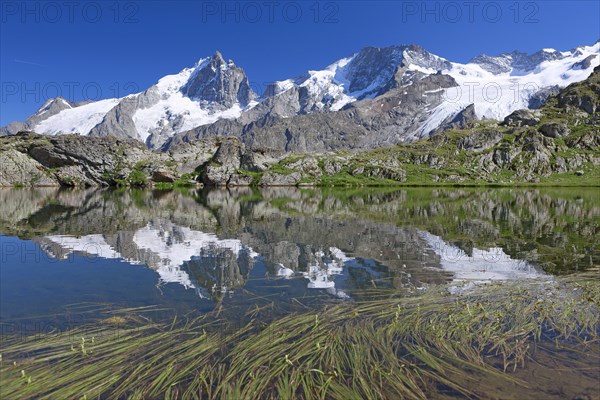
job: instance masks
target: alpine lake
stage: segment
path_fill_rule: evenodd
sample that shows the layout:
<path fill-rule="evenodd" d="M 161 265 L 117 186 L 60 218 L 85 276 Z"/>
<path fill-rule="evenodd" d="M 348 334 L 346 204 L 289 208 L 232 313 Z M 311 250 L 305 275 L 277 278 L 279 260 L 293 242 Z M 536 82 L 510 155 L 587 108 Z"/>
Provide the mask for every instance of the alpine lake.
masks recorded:
<path fill-rule="evenodd" d="M 358 399 L 600 399 L 600 188 L 470 188 L 466 187 L 342 188 L 272 188 L 187 189 L 167 190 L 23 188 L 0 188 L 0 399 L 270 399 L 315 398 Z"/>

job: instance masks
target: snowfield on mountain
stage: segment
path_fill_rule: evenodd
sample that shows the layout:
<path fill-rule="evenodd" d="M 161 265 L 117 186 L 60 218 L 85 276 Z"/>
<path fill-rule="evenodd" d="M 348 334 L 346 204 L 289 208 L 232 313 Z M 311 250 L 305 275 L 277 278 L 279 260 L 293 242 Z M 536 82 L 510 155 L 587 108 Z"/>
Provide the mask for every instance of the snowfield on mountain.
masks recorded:
<path fill-rule="evenodd" d="M 547 97 L 570 84 L 586 79 L 600 62 L 600 41 L 591 46 L 582 46 L 569 51 L 544 49 L 530 55 L 516 52 L 493 56 L 481 55 L 464 64 L 449 61 L 415 45 L 394 46 L 383 48 L 368 47 L 321 70 L 310 71 L 297 77 L 272 83 L 261 96 L 252 91 L 250 82 L 244 71 L 230 60 L 226 61 L 219 52 L 174 75 L 165 76 L 145 91 L 124 97 L 84 103 L 73 103 L 61 98 L 50 99 L 24 123 L 16 122 L 0 129 L 0 135 L 13 134 L 24 129 L 48 135 L 73 133 L 94 136 L 111 136 L 140 140 L 152 149 L 168 148 L 172 143 L 219 135 L 240 137 L 249 145 L 268 147 L 268 138 L 273 137 L 273 148 L 292 150 L 318 150 L 298 141 L 309 141 L 319 126 L 324 126 L 325 149 L 342 147 L 355 148 L 368 148 L 420 139 L 444 129 L 456 119 L 464 118 L 500 120 L 518 109 L 540 107 Z M 334 135 L 349 133 L 343 144 Z M 294 118 L 312 114 L 329 114 L 325 117 L 318 116 Z M 295 124 L 296 130 L 290 130 L 288 124 Z M 354 139 L 367 135 L 370 139 Z"/>

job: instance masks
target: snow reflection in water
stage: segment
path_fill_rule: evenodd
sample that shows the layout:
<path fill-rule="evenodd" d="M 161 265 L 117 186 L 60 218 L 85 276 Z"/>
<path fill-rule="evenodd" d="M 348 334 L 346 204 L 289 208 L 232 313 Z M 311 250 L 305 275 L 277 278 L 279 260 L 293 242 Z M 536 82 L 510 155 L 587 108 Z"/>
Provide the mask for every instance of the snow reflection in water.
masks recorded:
<path fill-rule="evenodd" d="M 146 226 L 134 232 L 130 243 L 119 243 L 109 244 L 105 235 L 89 235 L 78 237 L 62 235 L 46 236 L 46 240 L 58 246 L 62 251 L 61 255 L 48 244 L 41 246 L 53 258 L 66 259 L 70 254 L 77 252 L 90 256 L 115 259 L 132 264 L 144 264 L 156 271 L 159 276 L 159 283 L 178 283 L 187 289 L 191 288 L 196 289 L 200 297 L 209 297 L 205 289 L 216 290 L 216 285 L 210 288 L 199 287 L 182 267 L 195 258 L 206 257 L 207 250 L 229 251 L 236 257 L 246 257 L 252 261 L 260 255 L 249 247 L 242 244 L 240 240 L 232 239 L 219 239 L 216 235 L 174 225 L 169 223 L 163 225 L 150 223 Z M 222 292 L 228 292 L 227 284 L 217 288 Z"/>
<path fill-rule="evenodd" d="M 65 259 L 75 252 L 89 256 L 121 260 L 128 263 L 146 265 L 158 273 L 160 284 L 177 283 L 188 289 L 192 288 L 202 297 L 209 297 L 216 291 L 225 293 L 244 285 L 245 279 L 240 277 L 240 263 L 252 267 L 261 255 L 237 239 L 220 239 L 215 234 L 207 233 L 176 225 L 170 222 L 153 222 L 129 234 L 107 235 L 94 234 L 77 237 L 73 236 L 51 235 L 44 238 L 42 248 L 54 258 Z M 418 231 L 425 247 L 440 259 L 436 270 L 450 273 L 452 281 L 457 284 L 451 290 L 462 291 L 479 284 L 518 279 L 532 279 L 546 276 L 526 261 L 513 259 L 500 248 L 485 250 L 474 248 L 469 253 L 428 232 Z M 356 264 L 357 259 L 349 256 L 338 247 L 329 247 L 322 250 L 314 250 L 310 259 L 300 270 L 295 271 L 281 263 L 276 264 L 275 275 L 285 279 L 301 277 L 308 280 L 307 287 L 311 289 L 321 289 L 338 298 L 350 298 L 347 294 L 336 285 L 336 279 L 341 276 L 350 264 Z M 189 273 L 193 263 L 214 258 L 213 262 L 200 262 L 200 269 L 209 270 L 200 281 Z M 235 272 L 231 273 L 216 270 L 227 268 L 228 259 L 234 266 Z M 426 283 L 415 281 L 413 285 L 419 289 L 426 287 Z"/>
<path fill-rule="evenodd" d="M 512 258 L 500 248 L 481 249 L 473 248 L 469 254 L 457 246 L 450 244 L 439 237 L 426 232 L 421 232 L 421 237 L 426 240 L 430 247 L 440 258 L 440 268 L 453 274 L 453 281 L 457 285 L 452 287 L 450 291 L 463 291 L 477 285 L 491 283 L 497 281 L 503 281 L 527 279 L 534 279 L 544 277 L 550 278 L 550 276 L 537 270 L 530 262 Z"/>

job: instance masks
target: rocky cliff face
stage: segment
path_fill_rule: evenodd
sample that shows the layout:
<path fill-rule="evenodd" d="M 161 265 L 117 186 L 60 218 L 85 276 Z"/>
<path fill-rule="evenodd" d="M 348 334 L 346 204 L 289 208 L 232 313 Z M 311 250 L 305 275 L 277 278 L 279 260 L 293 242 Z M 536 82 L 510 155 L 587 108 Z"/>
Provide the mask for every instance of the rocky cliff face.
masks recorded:
<path fill-rule="evenodd" d="M 194 100 L 221 105 L 225 109 L 229 108 L 236 104 L 238 104 L 243 107 L 247 106 L 256 96 L 250 87 L 248 80 L 243 70 L 230 61 L 226 62 L 220 53 L 216 52 L 213 57 L 199 67 L 197 67 L 181 90 L 184 95 Z"/>

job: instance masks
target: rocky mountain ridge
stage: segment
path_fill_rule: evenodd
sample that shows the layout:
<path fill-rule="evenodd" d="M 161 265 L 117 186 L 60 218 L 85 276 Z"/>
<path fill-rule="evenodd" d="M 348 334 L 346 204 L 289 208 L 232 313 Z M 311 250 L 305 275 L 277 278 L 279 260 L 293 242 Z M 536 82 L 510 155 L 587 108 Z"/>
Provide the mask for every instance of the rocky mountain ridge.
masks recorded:
<path fill-rule="evenodd" d="M 600 41 L 593 46 L 581 47 L 565 52 L 545 49 L 531 55 L 515 52 L 494 57 L 481 55 L 464 64 L 451 62 L 415 45 L 392 46 L 384 48 L 368 47 L 321 70 L 309 71 L 297 77 L 272 83 L 260 96 L 252 91 L 250 81 L 243 70 L 217 52 L 211 57 L 203 58 L 193 67 L 163 78 L 145 91 L 122 98 L 79 104 L 53 98 L 24 123 L 14 123 L 0 129 L 0 135 L 13 134 L 25 130 L 51 135 L 74 133 L 100 137 L 107 136 L 139 140 L 152 149 L 168 150 L 171 146 L 204 138 L 223 136 L 240 138 L 250 148 L 269 148 L 276 151 L 324 151 L 340 149 L 368 149 L 426 138 L 449 127 L 453 120 L 478 119 L 501 119 L 519 108 L 535 108 L 541 106 L 548 96 L 556 94 L 559 88 L 586 78 L 600 61 L 597 56 L 600 46 Z M 499 98 L 489 99 L 489 87 L 498 93 Z"/>
<path fill-rule="evenodd" d="M 596 67 L 592 75 L 584 81 L 569 86 L 553 97 L 539 110 L 516 110 L 502 121 L 470 121 L 469 110 L 448 122 L 448 130 L 419 142 L 385 147 L 389 142 L 381 135 L 381 148 L 360 152 L 342 151 L 332 152 L 326 147 L 319 147 L 320 152 L 312 152 L 313 147 L 301 142 L 290 145 L 295 139 L 293 128 L 301 126 L 303 115 L 288 119 L 289 142 L 280 144 L 283 150 L 265 146 L 267 128 L 259 135 L 257 130 L 245 132 L 247 144 L 235 137 L 195 137 L 191 140 L 173 143 L 163 152 L 151 152 L 139 140 L 65 135 L 50 137 L 26 132 L 0 140 L 0 186 L 30 185 L 97 186 L 167 186 L 203 184 L 213 186 L 391 185 L 404 184 L 478 184 L 557 183 L 597 185 L 600 172 L 600 67 Z M 368 113 L 368 106 L 380 109 L 403 98 L 401 93 L 391 90 L 384 95 L 349 106 L 340 112 L 346 115 L 347 126 L 352 126 L 360 113 Z M 452 85 L 452 79 L 442 75 L 435 75 L 422 78 L 419 84 Z M 329 113 L 316 113 L 320 118 L 321 131 L 341 129 L 328 118 Z M 303 152 L 287 153 L 296 148 L 303 148 Z M 315 130 L 314 141 L 320 138 Z M 377 118 L 373 117 L 372 124 L 377 124 Z M 386 115 L 393 118 L 391 109 Z"/>

